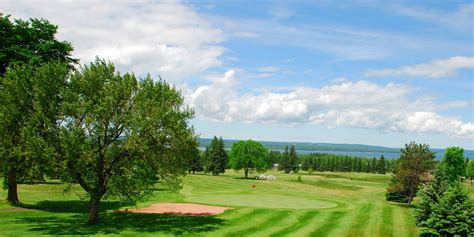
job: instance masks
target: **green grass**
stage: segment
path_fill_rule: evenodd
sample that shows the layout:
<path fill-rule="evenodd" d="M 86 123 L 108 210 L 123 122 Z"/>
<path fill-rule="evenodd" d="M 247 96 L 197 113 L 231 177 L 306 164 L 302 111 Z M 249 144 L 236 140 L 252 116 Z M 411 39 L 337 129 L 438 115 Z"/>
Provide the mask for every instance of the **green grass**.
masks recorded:
<path fill-rule="evenodd" d="M 72 186 L 68 193 L 62 192 L 67 186 L 59 182 L 51 182 L 44 184 L 19 186 L 19 194 L 22 205 L 12 206 L 4 201 L 0 201 L 0 236 L 70 235 L 174 236 L 335 236 L 417 236 L 418 231 L 415 225 L 412 210 L 401 204 L 391 203 L 384 200 L 385 189 L 390 175 L 347 173 L 324 173 L 314 172 L 313 175 L 302 174 L 302 183 L 296 182 L 298 175 L 269 172 L 277 176 L 277 181 L 243 180 L 241 172 L 228 171 L 222 176 L 216 177 L 205 175 L 189 175 L 185 177 L 183 189 L 178 193 L 171 193 L 158 184 L 154 195 L 145 201 L 139 202 L 137 206 L 142 207 L 161 202 L 189 202 L 232 207 L 224 213 L 216 216 L 196 217 L 168 215 L 117 213 L 112 210 L 130 207 L 128 203 L 122 203 L 115 200 L 105 200 L 101 205 L 100 224 L 95 226 L 87 225 L 87 200 L 82 200 L 83 192 L 78 186 Z M 0 190 L 0 199 L 6 198 L 6 190 Z M 466 184 L 472 194 L 474 189 Z"/>

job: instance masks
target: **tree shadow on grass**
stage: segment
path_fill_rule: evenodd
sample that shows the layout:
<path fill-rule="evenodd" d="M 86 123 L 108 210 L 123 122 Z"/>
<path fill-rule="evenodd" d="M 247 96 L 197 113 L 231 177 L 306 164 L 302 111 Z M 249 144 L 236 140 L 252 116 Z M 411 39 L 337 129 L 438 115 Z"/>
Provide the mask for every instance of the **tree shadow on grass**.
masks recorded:
<path fill-rule="evenodd" d="M 224 225 L 224 220 L 213 216 L 186 216 L 166 214 L 152 214 L 132 213 L 110 212 L 122 207 L 125 203 L 114 201 L 105 201 L 101 202 L 100 212 L 100 223 L 96 225 L 91 225 L 87 224 L 88 214 L 88 201 L 70 200 L 68 201 L 42 201 L 36 204 L 18 204 L 15 206 L 35 210 L 39 210 L 52 213 L 44 216 L 26 217 L 15 218 L 15 223 L 21 223 L 26 225 L 36 235 L 81 235 L 104 234 L 117 234 L 126 231 L 149 232 L 158 232 L 176 235 L 180 235 L 187 232 L 194 233 L 212 231 L 218 229 L 220 225 Z"/>
<path fill-rule="evenodd" d="M 16 219 L 16 222 L 22 222 L 30 226 L 30 231 L 34 232 L 39 235 L 81 235 L 104 234 L 119 234 L 124 231 L 149 232 L 159 232 L 168 234 L 179 235 L 186 233 L 195 233 L 212 231 L 218 229 L 220 225 L 224 225 L 224 220 L 213 216 L 184 216 L 165 214 L 151 214 L 129 213 L 102 213 L 100 216 L 100 223 L 96 225 L 90 225 L 86 223 L 87 218 L 87 214 L 77 214 L 72 216 L 60 217 L 25 217 Z"/>
<path fill-rule="evenodd" d="M 57 201 L 51 201 L 45 200 L 47 201 L 41 201 L 35 204 L 28 204 L 24 203 L 14 204 L 14 206 L 24 208 L 36 210 L 59 213 L 88 213 L 88 202 L 86 201 L 77 200 Z M 100 212 L 104 212 L 108 210 L 115 210 L 126 204 L 126 203 L 115 201 L 101 201 L 100 206 Z"/>

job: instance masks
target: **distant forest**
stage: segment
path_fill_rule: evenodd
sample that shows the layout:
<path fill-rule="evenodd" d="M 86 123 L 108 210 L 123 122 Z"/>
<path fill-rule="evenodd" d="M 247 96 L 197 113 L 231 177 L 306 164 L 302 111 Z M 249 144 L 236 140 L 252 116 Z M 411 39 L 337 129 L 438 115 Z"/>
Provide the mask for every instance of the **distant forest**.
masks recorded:
<path fill-rule="evenodd" d="M 264 145 L 267 149 L 274 150 L 283 150 L 287 146 L 293 145 L 299 150 L 304 150 L 327 151 L 346 151 L 369 152 L 400 152 L 400 149 L 396 148 L 391 148 L 379 146 L 364 145 L 358 144 L 342 144 L 320 143 L 298 142 L 285 142 L 263 141 L 257 141 Z M 212 139 L 208 138 L 200 138 L 199 141 L 201 147 L 207 147 L 211 143 Z M 231 148 L 233 143 L 234 143 L 240 140 L 224 140 L 225 148 Z"/>

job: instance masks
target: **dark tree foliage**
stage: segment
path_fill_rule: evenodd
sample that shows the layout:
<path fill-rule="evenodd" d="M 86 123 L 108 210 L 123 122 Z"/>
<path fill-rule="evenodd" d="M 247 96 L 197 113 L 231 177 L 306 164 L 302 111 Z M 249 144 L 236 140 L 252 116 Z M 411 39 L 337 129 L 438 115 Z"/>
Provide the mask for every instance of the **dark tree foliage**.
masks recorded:
<path fill-rule="evenodd" d="M 397 162 L 397 167 L 396 171 L 392 177 L 393 181 L 389 185 L 387 189 L 387 198 L 396 195 L 407 195 L 407 202 L 410 206 L 420 184 L 434 168 L 435 164 L 435 153 L 430 150 L 429 145 L 423 144 L 416 144 L 414 141 L 409 144 L 406 144 L 404 149 L 401 149 L 401 155 Z"/>
<path fill-rule="evenodd" d="M 382 155 L 378 161 L 377 166 L 377 173 L 384 174 L 386 173 L 386 165 L 384 156 Z"/>
<path fill-rule="evenodd" d="M 195 174 L 195 172 L 202 172 L 203 170 L 203 156 L 204 152 L 202 155 L 198 148 L 195 149 L 194 148 L 188 159 L 186 165 L 188 172 L 188 174 Z"/>
<path fill-rule="evenodd" d="M 229 161 L 227 153 L 225 150 L 224 143 L 222 139 L 222 137 L 218 139 L 217 137 L 214 137 L 210 145 L 206 148 L 205 155 L 205 161 L 204 168 L 206 172 L 210 173 L 215 176 L 217 176 L 221 173 L 224 173 Z"/>
<path fill-rule="evenodd" d="M 24 65 L 12 66 L 0 80 L 0 163 L 5 179 L 8 194 L 7 201 L 15 203 L 19 202 L 17 191 L 17 182 L 24 182 L 30 183 L 43 180 L 43 173 L 56 173 L 57 169 L 53 168 L 59 166 L 57 159 L 60 153 L 59 136 L 59 127 L 61 119 L 61 105 L 63 101 L 62 93 L 64 90 L 69 70 L 66 65 L 59 63 L 49 63 L 38 67 L 32 67 Z"/>
<path fill-rule="evenodd" d="M 9 66 L 17 64 L 39 65 L 47 62 L 58 61 L 70 65 L 77 63 L 77 59 L 72 59 L 71 54 L 73 47 L 69 42 L 63 41 L 59 41 L 55 38 L 57 31 L 57 26 L 50 23 L 46 20 L 42 19 L 36 19 L 24 20 L 18 19 L 11 21 L 9 15 L 0 16 L 0 77 L 4 74 Z"/>
<path fill-rule="evenodd" d="M 282 156 L 281 163 L 279 168 L 282 170 L 284 170 L 285 173 L 290 173 L 292 169 L 292 165 L 291 161 L 290 154 L 288 146 L 286 146 Z"/>
<path fill-rule="evenodd" d="M 372 172 L 373 159 L 368 158 L 343 155 L 320 153 L 313 153 L 311 154 L 306 154 L 298 156 L 302 164 L 302 170 L 306 171 L 310 169 L 318 171 L 324 171 L 347 172 L 365 172 L 369 173 Z M 380 164 L 383 162 L 385 165 L 385 171 L 391 172 L 395 160 L 376 159 L 377 169 L 376 173 L 380 173 Z"/>
<path fill-rule="evenodd" d="M 290 165 L 289 165 L 291 169 L 294 173 L 297 173 L 299 171 L 300 167 L 299 168 L 299 163 L 295 147 L 293 144 L 290 148 L 289 159 L 290 157 Z"/>
<path fill-rule="evenodd" d="M 269 168 L 273 168 L 275 164 L 279 164 L 280 166 L 282 156 L 281 152 L 277 151 L 270 151 L 268 154 L 268 166 Z"/>

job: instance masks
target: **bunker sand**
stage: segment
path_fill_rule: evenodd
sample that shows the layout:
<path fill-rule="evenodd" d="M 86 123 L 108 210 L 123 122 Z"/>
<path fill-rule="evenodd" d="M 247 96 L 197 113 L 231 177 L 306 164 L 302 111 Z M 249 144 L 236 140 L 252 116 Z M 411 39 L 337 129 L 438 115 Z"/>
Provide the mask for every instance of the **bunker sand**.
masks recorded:
<path fill-rule="evenodd" d="M 181 215 L 202 216 L 215 215 L 223 213 L 226 210 L 231 209 L 226 207 L 203 205 L 199 204 L 185 203 L 160 203 L 158 204 L 153 204 L 149 207 L 133 209 L 119 210 L 117 212 L 141 213 L 162 214 L 174 214 Z"/>

